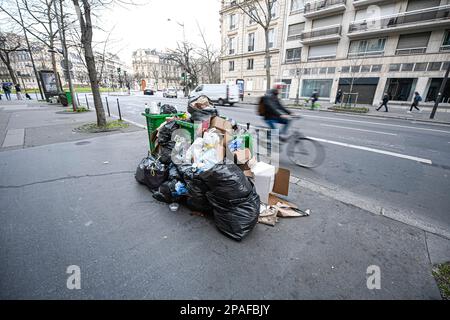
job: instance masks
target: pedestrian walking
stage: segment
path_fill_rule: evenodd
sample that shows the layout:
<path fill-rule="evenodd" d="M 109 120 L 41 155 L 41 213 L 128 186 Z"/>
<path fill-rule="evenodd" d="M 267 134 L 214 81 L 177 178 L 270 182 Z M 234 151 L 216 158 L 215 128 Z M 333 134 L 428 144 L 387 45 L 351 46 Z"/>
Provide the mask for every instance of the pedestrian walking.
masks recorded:
<path fill-rule="evenodd" d="M 18 100 L 22 100 L 21 89 L 20 84 L 16 84 L 15 86 L 16 94 Z"/>
<path fill-rule="evenodd" d="M 388 112 L 388 108 L 389 96 L 386 92 L 383 97 L 381 105 L 375 110 L 378 111 L 384 106 L 385 108 L 385 112 Z"/>
<path fill-rule="evenodd" d="M 312 104 L 311 105 L 311 109 L 314 109 L 315 105 L 319 98 L 319 95 L 317 89 L 314 89 L 314 90 L 311 96 L 311 100 Z"/>
<path fill-rule="evenodd" d="M 5 83 L 3 83 L 2 89 L 3 89 L 5 96 L 7 100 L 11 100 L 11 94 L 10 96 L 11 90 L 9 85 Z"/>
<path fill-rule="evenodd" d="M 413 102 L 412 103 L 409 111 L 407 111 L 407 113 L 411 113 L 413 109 L 414 108 L 421 112 L 421 111 L 418 107 L 420 102 L 422 101 L 422 97 L 420 96 L 419 92 L 416 91 L 414 94 Z"/>
<path fill-rule="evenodd" d="M 336 105 L 341 103 L 342 99 L 342 91 L 343 90 L 339 89 L 336 96 L 335 103 Z"/>

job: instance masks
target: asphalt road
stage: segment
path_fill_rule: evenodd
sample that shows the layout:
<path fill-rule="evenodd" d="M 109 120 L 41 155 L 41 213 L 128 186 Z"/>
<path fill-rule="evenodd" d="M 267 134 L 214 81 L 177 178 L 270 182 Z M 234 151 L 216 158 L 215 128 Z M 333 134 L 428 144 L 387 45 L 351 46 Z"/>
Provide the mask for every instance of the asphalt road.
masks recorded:
<path fill-rule="evenodd" d="M 292 165 L 286 157 L 281 157 L 279 166 L 289 168 L 293 175 L 314 183 L 331 189 L 338 193 L 354 195 L 362 201 L 375 204 L 390 212 L 391 217 L 442 234 L 450 231 L 450 177 L 450 126 L 420 123 L 411 121 L 388 119 L 309 111 L 299 111 L 304 117 L 291 126 L 322 142 L 326 151 L 326 160 L 319 168 L 308 170 Z M 145 126 L 145 119 L 141 114 L 145 108 L 145 104 L 154 101 L 172 104 L 182 111 L 186 110 L 187 102 L 185 98 L 173 99 L 156 96 L 108 96 L 111 114 L 118 115 L 116 99 L 119 98 L 123 118 Z M 255 112 L 256 106 L 248 105 L 235 105 L 234 107 L 218 106 L 221 115 L 228 116 L 242 123 L 250 122 L 254 126 L 265 125 Z M 80 101 L 84 101 L 84 96 L 80 96 Z"/>

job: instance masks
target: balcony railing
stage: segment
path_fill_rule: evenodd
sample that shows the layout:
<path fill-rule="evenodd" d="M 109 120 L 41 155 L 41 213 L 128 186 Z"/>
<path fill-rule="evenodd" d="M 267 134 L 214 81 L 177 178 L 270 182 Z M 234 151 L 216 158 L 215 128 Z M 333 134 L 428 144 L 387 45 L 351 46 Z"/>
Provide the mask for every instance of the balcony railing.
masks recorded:
<path fill-rule="evenodd" d="M 384 54 L 384 50 L 380 51 L 369 51 L 353 52 L 349 52 L 348 55 L 349 58 L 354 57 L 372 57 L 383 56 Z"/>
<path fill-rule="evenodd" d="M 297 34 L 295 35 L 288 35 L 287 40 L 287 41 L 300 40 L 301 38 L 301 34 Z"/>
<path fill-rule="evenodd" d="M 444 6 L 436 7 L 400 13 L 392 15 L 352 22 L 349 27 L 349 33 L 364 31 L 378 30 L 382 30 L 401 26 L 411 24 L 422 24 L 426 22 L 445 20 L 449 19 L 450 15 L 450 5 L 446 5 Z"/>
<path fill-rule="evenodd" d="M 303 32 L 301 35 L 301 40 L 303 40 L 313 38 L 329 36 L 336 35 L 340 35 L 342 30 L 342 26 L 340 25 L 334 25 L 336 26 L 322 28 L 318 29 L 313 29 L 309 31 Z"/>
<path fill-rule="evenodd" d="M 407 55 L 422 54 L 426 52 L 427 47 L 420 47 L 418 48 L 413 48 L 397 49 L 396 51 L 396 55 Z"/>
<path fill-rule="evenodd" d="M 287 59 L 286 57 L 285 62 L 287 64 L 294 63 L 302 61 L 301 60 L 300 56 L 299 58 L 295 58 Z"/>
<path fill-rule="evenodd" d="M 440 48 L 440 52 L 449 52 L 450 50 L 450 45 L 442 45 Z"/>
<path fill-rule="evenodd" d="M 328 55 L 318 56 L 308 57 L 308 61 L 312 61 L 327 60 L 334 59 L 336 58 L 336 54 L 332 54 L 334 55 Z"/>
<path fill-rule="evenodd" d="M 306 14 L 316 12 L 322 10 L 327 9 L 333 6 L 342 4 L 346 5 L 346 0 L 318 0 L 320 1 L 306 3 L 304 6 L 304 13 Z"/>

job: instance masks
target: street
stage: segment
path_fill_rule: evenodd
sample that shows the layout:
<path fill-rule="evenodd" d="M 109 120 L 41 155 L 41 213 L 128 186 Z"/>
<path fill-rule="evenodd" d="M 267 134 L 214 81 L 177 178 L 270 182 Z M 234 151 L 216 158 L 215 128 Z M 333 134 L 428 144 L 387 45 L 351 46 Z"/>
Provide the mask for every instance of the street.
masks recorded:
<path fill-rule="evenodd" d="M 292 164 L 288 159 L 281 157 L 279 166 L 289 168 L 294 176 L 298 177 L 333 190 L 344 198 L 357 198 L 366 205 L 378 208 L 385 215 L 408 224 L 418 226 L 428 231 L 450 237 L 450 199 L 447 194 L 450 189 L 450 127 L 445 125 L 429 124 L 408 121 L 329 113 L 303 110 L 299 112 L 304 118 L 291 125 L 292 127 L 321 142 L 326 148 L 326 161 L 316 169 L 302 169 Z M 122 117 L 140 125 L 145 125 L 145 119 L 141 114 L 145 108 L 144 104 L 153 101 L 175 105 L 178 110 L 186 111 L 187 98 L 172 99 L 155 96 L 108 96 L 111 115 L 118 115 L 116 103 L 117 97 L 120 102 Z M 237 104 L 233 107 L 225 106 L 218 106 L 220 114 L 231 118 L 241 123 L 250 122 L 252 126 L 265 126 L 256 112 L 256 105 Z M 80 95 L 80 101 L 84 102 L 84 97 Z"/>

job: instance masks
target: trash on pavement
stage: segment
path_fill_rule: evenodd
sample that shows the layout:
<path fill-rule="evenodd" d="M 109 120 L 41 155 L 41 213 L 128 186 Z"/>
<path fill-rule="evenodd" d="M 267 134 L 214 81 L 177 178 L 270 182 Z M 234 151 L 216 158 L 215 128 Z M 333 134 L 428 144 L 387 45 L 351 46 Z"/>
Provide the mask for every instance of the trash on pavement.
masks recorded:
<path fill-rule="evenodd" d="M 167 180 L 168 174 L 168 167 L 157 159 L 156 159 L 149 155 L 141 161 L 136 170 L 135 177 L 139 183 L 144 184 L 152 190 L 157 190 L 163 182 Z"/>

